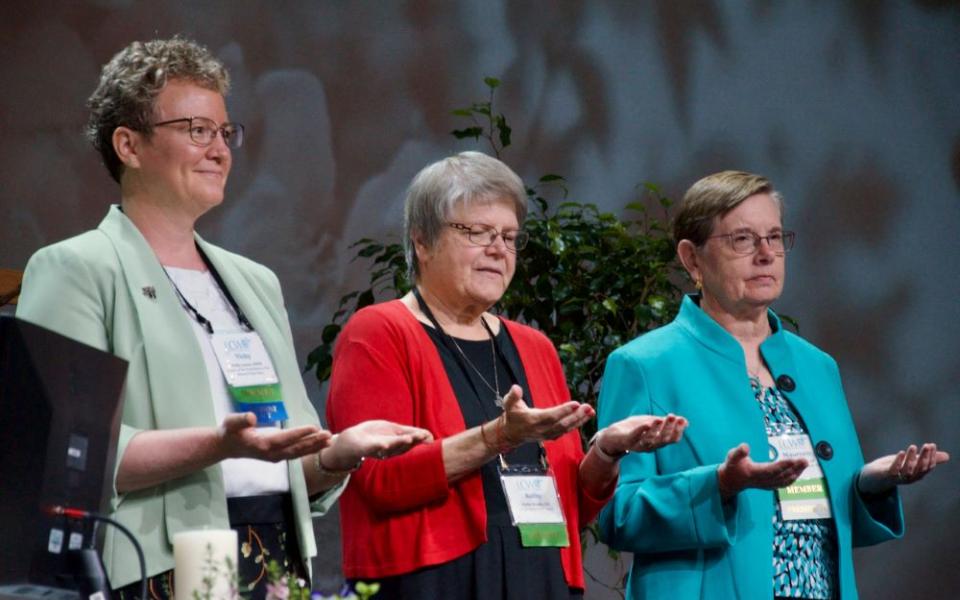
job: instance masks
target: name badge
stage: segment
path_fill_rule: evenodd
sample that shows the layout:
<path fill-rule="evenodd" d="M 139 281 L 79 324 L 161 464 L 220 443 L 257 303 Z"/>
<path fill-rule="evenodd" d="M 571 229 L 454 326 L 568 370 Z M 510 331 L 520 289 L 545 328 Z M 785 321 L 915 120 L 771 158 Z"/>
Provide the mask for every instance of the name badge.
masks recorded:
<path fill-rule="evenodd" d="M 801 458 L 806 459 L 808 466 L 794 483 L 783 488 L 779 488 L 776 492 L 783 520 L 788 521 L 795 520 L 828 519 L 832 516 L 829 500 L 829 495 L 826 481 L 808 435 L 804 434 L 786 434 L 777 436 L 768 437 L 771 461 L 775 461 L 786 458 Z"/>
<path fill-rule="evenodd" d="M 236 409 L 240 412 L 255 412 L 259 424 L 265 424 L 284 420 L 288 418 L 282 399 L 279 381 L 268 353 L 259 335 L 255 331 L 211 334 L 211 343 L 217 360 Z"/>
<path fill-rule="evenodd" d="M 500 471 L 501 481 L 513 523 L 518 529 L 521 535 L 521 542 L 524 547 L 569 547 L 569 538 L 553 473 L 533 472 L 527 467 L 509 467 Z"/>

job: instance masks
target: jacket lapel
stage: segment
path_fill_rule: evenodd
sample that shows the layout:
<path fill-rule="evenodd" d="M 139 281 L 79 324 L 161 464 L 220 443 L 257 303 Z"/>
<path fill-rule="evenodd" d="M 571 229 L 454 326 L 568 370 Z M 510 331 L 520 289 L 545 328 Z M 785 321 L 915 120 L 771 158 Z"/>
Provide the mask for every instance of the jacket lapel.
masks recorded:
<path fill-rule="evenodd" d="M 231 254 L 206 242 L 197 235 L 197 242 L 221 278 L 224 284 L 263 342 L 280 381 L 289 382 L 301 377 L 295 360 L 291 361 L 291 355 L 288 342 L 284 334 L 285 326 L 277 320 L 286 318 L 280 306 L 276 311 L 268 310 L 277 302 L 267 296 L 267 290 L 263 289 L 258 281 L 238 267 L 237 261 L 231 259 Z M 292 419 L 294 415 L 291 410 L 297 411 L 298 402 L 288 401 L 290 394 L 295 391 L 289 385 L 281 387 L 287 411 Z"/>
<path fill-rule="evenodd" d="M 189 321 L 170 281 L 155 255 L 139 231 L 117 206 L 113 206 L 99 227 L 114 246 L 141 331 L 155 421 L 158 430 L 212 424 L 215 419 L 204 360 Z M 191 392 L 184 396 L 184 390 Z"/>

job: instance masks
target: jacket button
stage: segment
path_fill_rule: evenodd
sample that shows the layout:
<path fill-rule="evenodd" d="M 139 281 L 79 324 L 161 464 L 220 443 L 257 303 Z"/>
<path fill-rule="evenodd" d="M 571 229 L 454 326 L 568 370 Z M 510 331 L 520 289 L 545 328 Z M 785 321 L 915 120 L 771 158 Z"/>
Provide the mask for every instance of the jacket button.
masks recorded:
<path fill-rule="evenodd" d="M 777 377 L 776 382 L 777 387 L 781 390 L 787 392 L 791 392 L 795 390 L 796 386 L 795 381 L 788 375 L 784 374 Z"/>
<path fill-rule="evenodd" d="M 830 460 L 834 453 L 832 445 L 825 441 L 821 441 L 816 444 L 815 450 L 817 455 L 821 459 L 826 460 Z"/>

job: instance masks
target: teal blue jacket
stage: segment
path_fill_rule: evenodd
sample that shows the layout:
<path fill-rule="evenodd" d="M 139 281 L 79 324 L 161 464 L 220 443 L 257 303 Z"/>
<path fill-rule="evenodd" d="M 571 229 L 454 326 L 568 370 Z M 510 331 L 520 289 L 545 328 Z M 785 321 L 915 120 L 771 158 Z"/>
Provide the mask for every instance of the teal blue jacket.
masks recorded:
<path fill-rule="evenodd" d="M 690 298 L 686 297 L 674 322 L 633 340 L 610 355 L 602 381 L 598 414 L 601 428 L 631 415 L 674 413 L 688 418 L 690 424 L 681 441 L 651 453 L 633 453 L 623 459 L 615 496 L 600 515 L 601 536 L 612 548 L 635 553 L 628 581 L 628 598 L 731 599 L 772 599 L 772 570 L 774 498 L 772 491 L 747 489 L 726 503 L 720 499 L 716 472 L 729 450 L 746 441 L 753 461 L 768 461 L 768 444 L 761 412 L 751 388 L 741 345 Z M 785 394 L 804 423 L 814 446 L 823 441 L 832 446 L 832 457 L 819 459 L 829 487 L 831 506 L 838 537 L 839 596 L 844 600 L 857 597 L 851 548 L 902 536 L 904 519 L 897 492 L 867 500 L 856 489 L 857 476 L 864 463 L 853 421 L 846 403 L 836 362 L 828 355 L 792 333 L 784 331 L 774 312 L 768 314 L 773 332 L 761 345 L 761 352 L 775 380 L 786 374 L 795 381 L 795 390 Z"/>
<path fill-rule="evenodd" d="M 190 323 L 159 261 L 135 225 L 114 205 L 97 229 L 39 250 L 28 262 L 16 316 L 128 360 L 129 365 L 123 393 L 123 408 L 116 463 L 120 463 L 130 439 L 140 431 L 217 425 L 204 360 Z M 230 528 L 221 468 L 215 465 L 158 486 L 113 496 L 110 515 L 133 531 L 144 550 L 149 577 L 173 568 L 172 537 L 179 531 L 204 528 Z M 272 270 L 206 242 L 197 237 L 197 241 L 264 342 L 282 384 L 285 406 L 291 418 L 283 426 L 320 423 L 304 387 L 279 283 Z M 342 490 L 342 485 L 329 491 L 311 505 L 300 460 L 287 463 L 301 554 L 308 561 L 317 553 L 311 518 L 327 511 Z M 139 580 L 140 574 L 137 557 L 128 541 L 114 528 L 107 528 L 103 559 L 113 588 Z"/>

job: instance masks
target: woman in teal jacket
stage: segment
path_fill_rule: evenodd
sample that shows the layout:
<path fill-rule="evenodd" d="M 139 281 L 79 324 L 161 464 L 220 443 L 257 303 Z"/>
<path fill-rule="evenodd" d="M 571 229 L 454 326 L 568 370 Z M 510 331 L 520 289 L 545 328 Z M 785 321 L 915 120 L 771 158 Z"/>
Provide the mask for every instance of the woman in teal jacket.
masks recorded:
<path fill-rule="evenodd" d="M 932 445 L 913 446 L 865 465 L 844 395 L 837 366 L 833 358 L 786 330 L 769 306 L 783 290 L 785 256 L 795 235 L 782 229 L 782 201 L 767 179 L 746 173 L 728 171 L 703 178 L 686 193 L 673 226 L 679 257 L 701 293 L 685 298 L 675 321 L 616 350 L 607 361 L 598 410 L 601 427 L 632 414 L 684 414 L 691 423 L 682 442 L 652 452 L 625 456 L 615 496 L 600 516 L 601 534 L 610 547 L 635 553 L 628 582 L 629 598 L 857 598 L 851 548 L 902 536 L 903 520 L 897 485 L 916 481 L 949 456 Z"/>

